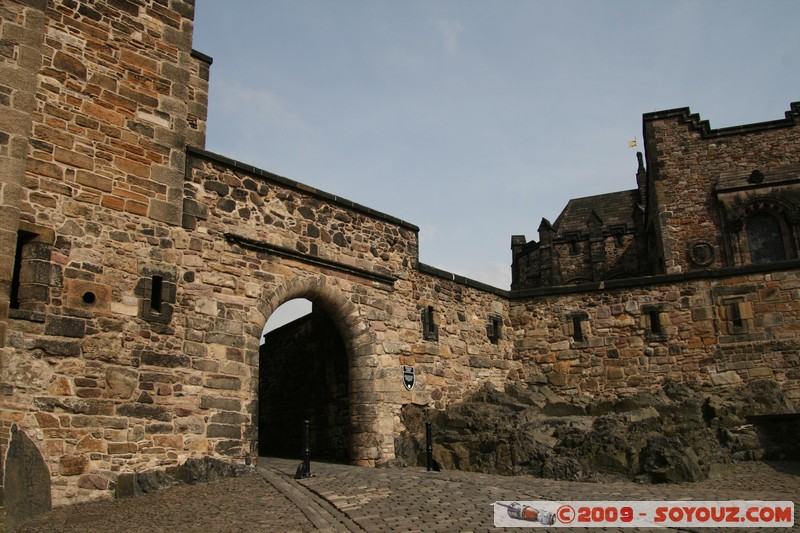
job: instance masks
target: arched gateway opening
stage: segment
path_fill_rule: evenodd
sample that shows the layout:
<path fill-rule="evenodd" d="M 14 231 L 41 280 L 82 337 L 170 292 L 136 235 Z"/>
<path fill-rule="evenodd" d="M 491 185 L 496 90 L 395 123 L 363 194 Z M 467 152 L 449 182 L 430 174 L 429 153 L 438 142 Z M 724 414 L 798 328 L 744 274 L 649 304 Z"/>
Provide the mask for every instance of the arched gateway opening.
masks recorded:
<path fill-rule="evenodd" d="M 350 460 L 349 368 L 345 346 L 336 326 L 324 310 L 316 306 L 311 313 L 266 334 L 259 355 L 259 455 L 290 457 L 297 457 L 300 450 L 303 420 L 310 420 L 312 447 L 316 458 L 345 462 Z"/>
<path fill-rule="evenodd" d="M 294 287 L 276 296 L 270 303 L 274 311 L 284 303 L 295 298 L 304 298 L 312 301 L 312 312 L 265 334 L 259 353 L 258 416 L 258 454 L 264 456 L 299 458 L 302 450 L 303 420 L 310 420 L 312 458 L 340 462 L 351 462 L 360 459 L 353 445 L 353 435 L 363 432 L 354 424 L 353 399 L 358 398 L 351 383 L 353 349 L 365 341 L 366 330 L 359 327 L 357 308 L 337 288 L 329 287 L 323 279 L 295 283 Z"/>

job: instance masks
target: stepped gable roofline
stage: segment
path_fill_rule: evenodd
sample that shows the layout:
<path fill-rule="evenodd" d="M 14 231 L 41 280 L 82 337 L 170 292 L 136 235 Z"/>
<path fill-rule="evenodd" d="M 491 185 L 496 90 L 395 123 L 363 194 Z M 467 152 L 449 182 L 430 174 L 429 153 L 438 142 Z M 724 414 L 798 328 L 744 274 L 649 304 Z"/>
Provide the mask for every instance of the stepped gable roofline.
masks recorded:
<path fill-rule="evenodd" d="M 588 221 L 593 217 L 602 222 L 603 227 L 624 225 L 629 230 L 634 228 L 633 212 L 638 203 L 639 192 L 637 188 L 629 190 L 571 199 L 558 217 L 553 227 L 560 236 L 567 232 L 581 232 L 586 230 Z"/>
<path fill-rule="evenodd" d="M 700 133 L 701 138 L 711 138 L 732 135 L 742 134 L 774 129 L 794 127 L 800 119 L 800 101 L 790 103 L 790 110 L 785 113 L 785 118 L 776 120 L 716 129 L 712 129 L 708 120 L 701 120 L 700 115 L 691 112 L 689 107 L 678 108 L 648 113 L 643 114 L 643 122 L 645 123 L 673 118 L 677 118 L 679 122 L 688 124 L 692 130 Z"/>
<path fill-rule="evenodd" d="M 186 149 L 188 154 L 203 158 L 234 169 L 240 170 L 273 182 L 342 206 L 378 219 L 398 225 L 415 232 L 419 234 L 419 227 L 403 220 L 329 193 L 290 179 L 229 158 L 197 147 L 188 146 Z"/>

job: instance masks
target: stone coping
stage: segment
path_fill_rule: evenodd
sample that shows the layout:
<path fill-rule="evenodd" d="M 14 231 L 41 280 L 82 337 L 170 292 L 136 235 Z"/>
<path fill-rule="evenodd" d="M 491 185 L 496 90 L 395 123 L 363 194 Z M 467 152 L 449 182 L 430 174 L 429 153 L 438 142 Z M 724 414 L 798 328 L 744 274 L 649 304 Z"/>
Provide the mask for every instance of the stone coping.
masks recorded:
<path fill-rule="evenodd" d="M 520 299 L 538 296 L 546 296 L 617 289 L 680 283 L 696 280 L 722 278 L 753 274 L 796 270 L 800 269 L 800 258 L 784 261 L 762 264 L 755 264 L 715 269 L 699 269 L 684 273 L 666 274 L 600 281 L 567 286 L 556 286 L 508 291 L 510 299 Z"/>
<path fill-rule="evenodd" d="M 264 170 L 197 147 L 187 146 L 187 154 L 207 159 L 219 164 L 235 169 L 240 170 L 278 184 L 341 206 L 402 227 L 418 233 L 420 227 L 403 220 L 351 201 L 279 175 Z"/>

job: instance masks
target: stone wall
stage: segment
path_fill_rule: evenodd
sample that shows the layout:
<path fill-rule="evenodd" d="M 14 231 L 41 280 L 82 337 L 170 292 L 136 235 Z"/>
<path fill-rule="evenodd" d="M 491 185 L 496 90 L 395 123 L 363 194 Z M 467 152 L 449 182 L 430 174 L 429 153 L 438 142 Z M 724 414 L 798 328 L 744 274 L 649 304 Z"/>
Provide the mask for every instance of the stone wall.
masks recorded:
<path fill-rule="evenodd" d="M 202 150 L 210 59 L 191 51 L 192 2 L 110 0 L 87 4 L 64 0 L 57 2 L 7 2 L 1 7 L 0 80 L 0 181 L 3 211 L 0 217 L 0 343 L 0 454 L 19 480 L 26 475 L 7 453 L 12 433 L 43 457 L 54 505 L 112 496 L 118 483 L 208 457 L 239 465 L 257 461 L 261 330 L 273 311 L 289 299 L 308 298 L 331 319 L 342 339 L 347 361 L 350 461 L 366 466 L 393 461 L 397 438 L 406 429 L 401 414 L 410 407 L 445 411 L 471 399 L 488 385 L 502 392 L 510 383 L 544 385 L 569 399 L 586 394 L 615 399 L 674 380 L 701 387 L 726 387 L 768 376 L 780 385 L 788 398 L 798 403 L 797 316 L 797 263 L 793 263 L 537 290 L 504 291 L 419 263 L 417 226 L 322 191 Z M 410 391 L 403 386 L 403 366 L 413 366 L 418 379 Z M 606 240 L 593 243 L 613 256 Z"/>
<path fill-rule="evenodd" d="M 43 442 L 43 428 L 63 427 L 52 418 L 28 419 L 24 413 L 36 409 L 32 393 L 46 391 L 77 398 L 73 411 L 86 416 L 113 414 L 103 401 L 106 386 L 124 388 L 131 375 L 106 369 L 91 361 L 93 352 L 118 350 L 122 344 L 124 324 L 136 304 L 135 298 L 121 295 L 128 289 L 123 256 L 114 248 L 118 242 L 149 248 L 159 223 L 181 223 L 186 143 L 203 146 L 207 99 L 208 59 L 191 51 L 193 2 L 173 1 L 167 9 L 162 2 L 10 2 L 0 7 L 1 33 L 0 74 L 0 132 L 0 182 L 3 214 L 0 218 L 0 253 L 5 258 L 0 275 L 0 343 L 5 346 L 2 356 L 3 400 L 0 451 L 5 451 L 12 423 L 39 429 L 35 439 L 47 457 L 65 457 L 54 461 L 53 475 L 88 463 L 88 456 L 76 459 L 61 445 Z M 85 362 L 50 360 L 78 355 L 85 337 Z M 75 382 L 63 378 L 63 364 L 68 375 L 85 374 Z M 134 360 L 129 352 L 118 356 L 119 361 Z M 95 438 L 104 431 L 84 430 Z M 85 440 L 83 451 L 94 451 Z M 107 430 L 123 430 L 112 423 Z M 103 261 L 104 248 L 112 250 Z"/>
<path fill-rule="evenodd" d="M 773 169 L 794 165 L 800 160 L 800 131 L 795 127 L 800 113 L 800 104 L 795 103 L 782 120 L 714 130 L 710 129 L 707 121 L 702 121 L 687 108 L 646 114 L 644 118 L 644 135 L 647 154 L 649 209 L 649 220 L 656 235 L 663 263 L 659 272 L 676 273 L 699 267 L 690 263 L 688 254 L 695 243 L 709 243 L 716 251 L 715 260 L 701 268 L 718 268 L 732 265 L 726 259 L 724 238 L 726 231 L 714 193 L 715 186 L 721 175 L 732 172 L 750 172 L 757 170 L 766 173 Z"/>
<path fill-rule="evenodd" d="M 735 270 L 724 276 L 666 276 L 583 286 L 579 289 L 556 295 L 543 292 L 536 298 L 515 300 L 510 307 L 510 319 L 515 337 L 514 359 L 521 363 L 519 379 L 532 383 L 549 385 L 564 396 L 588 395 L 613 399 L 643 391 L 655 391 L 668 380 L 686 384 L 699 389 L 721 388 L 766 378 L 778 382 L 789 400 L 800 406 L 800 357 L 795 339 L 800 313 L 800 274 L 795 263 L 794 269 L 754 268 Z M 581 331 L 579 340 L 574 329 L 579 325 Z"/>
<path fill-rule="evenodd" d="M 503 327 L 508 306 L 502 293 L 430 268 L 420 270 L 417 260 L 417 231 L 414 226 L 297 183 L 197 150 L 190 151 L 182 228 L 97 210 L 102 223 L 66 236 L 60 227 L 52 249 L 51 299 L 40 321 L 25 315 L 10 319 L 4 383 L 7 398 L 4 408 L 21 428 L 35 435 L 51 473 L 54 503 L 108 496 L 121 475 L 175 466 L 195 455 L 208 455 L 251 464 L 257 454 L 259 353 L 258 343 L 263 325 L 274 309 L 292 298 L 307 297 L 327 313 L 342 333 L 349 367 L 351 460 L 367 465 L 393 458 L 398 411 L 406 403 L 444 407 L 489 380 L 500 386 L 505 378 L 512 341 Z M 418 386 L 410 392 L 402 386 L 402 364 L 415 365 L 419 374 Z M 436 339 L 423 339 L 422 312 L 431 307 Z M 500 322 L 494 341 L 486 331 L 491 317 Z"/>

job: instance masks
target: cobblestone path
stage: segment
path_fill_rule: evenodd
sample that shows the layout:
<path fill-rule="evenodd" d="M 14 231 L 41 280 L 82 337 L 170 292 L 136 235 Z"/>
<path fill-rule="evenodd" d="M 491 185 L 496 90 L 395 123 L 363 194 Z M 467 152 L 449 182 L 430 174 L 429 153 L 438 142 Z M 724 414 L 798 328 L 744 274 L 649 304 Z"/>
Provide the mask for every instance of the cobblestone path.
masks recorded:
<path fill-rule="evenodd" d="M 257 473 L 207 484 L 174 487 L 133 499 L 99 502 L 56 509 L 27 523 L 17 531 L 26 532 L 267 532 L 271 531 L 290 532 L 455 532 L 508 531 L 493 528 L 492 501 L 505 500 L 791 500 L 800 508 L 800 463 L 742 463 L 734 466 L 723 478 L 690 484 L 646 485 L 626 482 L 612 483 L 586 483 L 557 481 L 526 476 L 509 477 L 460 472 L 427 473 L 422 469 L 376 469 L 312 462 L 313 477 L 297 481 L 291 478 L 300 461 L 262 458 Z M 787 531 L 791 529 L 739 528 L 741 532 Z M 593 531 L 588 529 L 538 528 L 537 531 Z M 714 532 L 722 529 L 684 528 L 678 531 Z M 793 531 L 800 531 L 796 511 Z M 629 532 L 644 530 L 618 529 Z M 653 529 L 661 532 L 677 530 Z"/>

